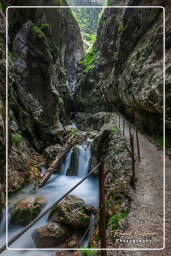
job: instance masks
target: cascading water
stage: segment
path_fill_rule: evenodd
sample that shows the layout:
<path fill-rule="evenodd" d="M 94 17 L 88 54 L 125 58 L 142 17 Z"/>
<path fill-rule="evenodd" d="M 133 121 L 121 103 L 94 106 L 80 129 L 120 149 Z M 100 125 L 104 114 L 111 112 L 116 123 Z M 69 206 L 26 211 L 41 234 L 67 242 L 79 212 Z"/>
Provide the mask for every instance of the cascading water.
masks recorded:
<path fill-rule="evenodd" d="M 43 211 L 55 202 L 70 189 L 84 177 L 86 176 L 89 171 L 89 166 L 91 155 L 91 140 L 87 139 L 82 145 L 76 145 L 77 153 L 76 158 L 77 166 L 73 176 L 67 176 L 67 171 L 71 164 L 71 158 L 73 153 L 73 149 L 68 153 L 61 166 L 60 174 L 53 174 L 45 186 L 34 192 L 29 192 L 33 189 L 32 185 L 28 185 L 24 188 L 14 195 L 10 196 L 9 201 L 9 214 L 8 218 L 10 219 L 10 209 L 17 201 L 21 199 L 32 195 L 37 196 L 42 196 L 46 198 L 48 202 L 46 206 Z M 98 207 L 98 181 L 95 177 L 90 177 L 86 180 L 71 193 L 77 196 L 85 201 L 86 204 Z M 48 220 L 48 214 L 40 220 L 29 230 L 21 237 L 17 241 L 12 244 L 10 248 L 35 248 L 35 244 L 32 238 L 32 234 L 35 229 L 43 225 L 47 224 Z M 5 242 L 5 210 L 3 216 L 1 220 L 0 228 L 1 234 L 3 234 L 0 238 L 0 248 Z M 46 251 L 25 251 L 24 254 L 30 256 L 48 255 L 52 255 L 52 250 L 50 253 Z M 10 223 L 8 229 L 9 235 L 8 239 L 12 238 L 16 234 L 23 228 L 21 227 L 11 226 Z M 5 256 L 10 256 L 14 254 L 13 251 L 6 251 L 1 254 Z M 15 256 L 23 255 L 23 251 L 15 251 Z"/>

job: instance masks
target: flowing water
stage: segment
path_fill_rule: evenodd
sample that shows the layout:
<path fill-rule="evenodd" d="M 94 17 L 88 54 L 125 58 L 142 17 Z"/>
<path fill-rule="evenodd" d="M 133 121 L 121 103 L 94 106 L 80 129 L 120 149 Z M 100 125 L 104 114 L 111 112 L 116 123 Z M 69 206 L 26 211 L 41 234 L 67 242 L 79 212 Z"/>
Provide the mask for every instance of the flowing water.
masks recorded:
<path fill-rule="evenodd" d="M 91 156 L 91 140 L 89 139 L 81 145 L 76 145 L 76 159 L 77 163 L 75 172 L 73 176 L 67 176 L 67 172 L 70 167 L 73 150 L 72 148 L 66 156 L 61 166 L 61 170 L 59 174 L 54 173 L 50 178 L 44 187 L 41 188 L 36 191 L 32 192 L 33 185 L 29 184 L 27 185 L 17 193 L 9 197 L 9 213 L 8 218 L 10 223 L 10 211 L 13 205 L 19 200 L 26 197 L 34 195 L 35 196 L 42 196 L 46 198 L 48 202 L 46 206 L 43 211 L 54 203 L 71 188 L 77 183 L 84 177 L 86 176 L 89 171 L 89 164 Z M 86 180 L 71 193 L 71 194 L 75 195 L 84 200 L 86 204 L 94 206 L 98 206 L 98 181 L 95 177 L 90 177 Z M 35 248 L 34 240 L 32 239 L 32 235 L 35 229 L 43 225 L 47 224 L 48 220 L 48 214 L 40 220 L 21 237 L 17 241 L 12 244 L 10 248 Z M 5 242 L 5 211 L 4 209 L 0 225 L 0 234 L 4 234 L 0 238 L 0 248 Z M 8 231 L 9 235 L 8 240 L 17 234 L 22 228 L 22 227 L 13 226 L 9 224 Z M 48 255 L 52 255 L 52 252 L 42 251 L 25 251 L 24 254 L 30 256 Z M 15 256 L 23 254 L 23 250 L 21 251 L 6 251 L 1 254 L 5 256 L 15 255 Z"/>

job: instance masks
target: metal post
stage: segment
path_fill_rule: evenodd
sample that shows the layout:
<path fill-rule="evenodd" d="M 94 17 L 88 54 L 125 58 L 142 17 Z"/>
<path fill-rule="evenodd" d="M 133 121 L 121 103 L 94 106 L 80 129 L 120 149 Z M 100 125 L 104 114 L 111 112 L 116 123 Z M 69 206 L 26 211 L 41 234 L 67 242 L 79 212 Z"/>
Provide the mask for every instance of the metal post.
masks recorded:
<path fill-rule="evenodd" d="M 130 141 L 131 151 L 132 165 L 132 181 L 131 179 L 132 183 L 131 181 L 133 189 L 135 190 L 136 188 L 135 172 L 135 163 L 134 148 L 134 138 L 132 134 L 131 133 Z"/>
<path fill-rule="evenodd" d="M 123 119 L 123 136 L 125 133 L 125 119 Z"/>
<path fill-rule="evenodd" d="M 105 192 L 104 179 L 105 181 L 104 172 L 104 161 L 102 161 L 101 165 L 99 167 L 99 193 L 100 209 L 100 213 L 99 230 L 99 234 L 101 242 L 101 248 L 106 248 L 106 222 L 105 205 Z M 101 251 L 101 256 L 107 256 L 107 252 L 106 250 L 102 251 L 104 250 Z"/>
<path fill-rule="evenodd" d="M 129 123 L 129 138 L 131 138 L 131 127 Z"/>
<path fill-rule="evenodd" d="M 140 157 L 140 151 L 139 142 L 138 129 L 136 127 L 136 138 L 137 146 L 138 160 L 140 161 L 141 160 Z"/>

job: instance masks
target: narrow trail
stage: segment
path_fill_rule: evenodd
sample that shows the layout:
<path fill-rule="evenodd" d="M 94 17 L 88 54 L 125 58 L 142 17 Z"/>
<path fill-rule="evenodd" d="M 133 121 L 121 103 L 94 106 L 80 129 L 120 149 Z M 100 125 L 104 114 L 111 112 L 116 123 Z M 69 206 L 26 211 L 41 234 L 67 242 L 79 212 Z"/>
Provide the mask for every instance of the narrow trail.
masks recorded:
<path fill-rule="evenodd" d="M 132 199 L 133 199 L 130 213 L 128 216 L 128 231 L 134 231 L 138 230 L 142 232 L 147 231 L 151 233 L 155 233 L 157 235 L 152 236 L 152 243 L 144 243 L 146 244 L 138 243 L 135 244 L 131 243 L 120 243 L 118 247 L 131 248 L 163 248 L 163 178 L 163 151 L 158 149 L 155 145 L 150 142 L 145 136 L 139 133 L 140 151 L 141 157 L 141 161 L 136 163 L 136 176 L 137 180 L 136 185 L 136 191 L 132 195 Z M 108 252 L 108 255 L 122 255 L 133 256 L 131 255 L 140 256 L 151 256 L 155 255 L 160 256 L 170 256 L 169 252 L 171 251 L 171 246 L 170 242 L 171 234 L 171 210 L 166 203 L 166 249 L 159 251 L 117 251 L 113 251 Z M 166 155 L 166 202 L 170 202 L 168 201 L 171 200 L 171 190 L 170 186 L 171 182 L 171 172 L 168 170 L 171 170 L 171 161 Z M 125 130 L 125 134 L 127 138 L 129 134 L 128 124 L 126 122 Z M 140 239 L 141 237 L 135 237 Z M 122 128 L 122 121 L 121 126 Z"/>

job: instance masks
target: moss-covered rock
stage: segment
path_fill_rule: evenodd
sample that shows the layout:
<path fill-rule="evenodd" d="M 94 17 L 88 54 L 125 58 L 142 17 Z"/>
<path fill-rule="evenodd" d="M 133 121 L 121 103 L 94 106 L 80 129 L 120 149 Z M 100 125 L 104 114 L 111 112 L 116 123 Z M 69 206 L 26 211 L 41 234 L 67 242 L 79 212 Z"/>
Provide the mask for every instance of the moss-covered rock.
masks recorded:
<path fill-rule="evenodd" d="M 46 205 L 47 203 L 46 199 L 42 197 L 36 197 L 38 198 L 31 197 L 27 197 L 29 198 L 25 198 L 17 202 L 14 206 L 11 213 L 11 221 L 10 219 L 11 224 L 18 225 L 23 225 L 23 226 L 28 224 L 33 220 L 40 214 L 42 207 Z"/>
<path fill-rule="evenodd" d="M 76 230 L 80 230 L 84 229 L 88 226 L 90 218 L 90 214 L 96 210 L 92 207 L 87 206 L 83 200 L 73 195 L 69 195 L 71 196 L 67 196 L 62 202 L 55 206 L 51 213 L 50 212 L 50 217 L 53 222 L 64 224 L 72 229 Z"/>

